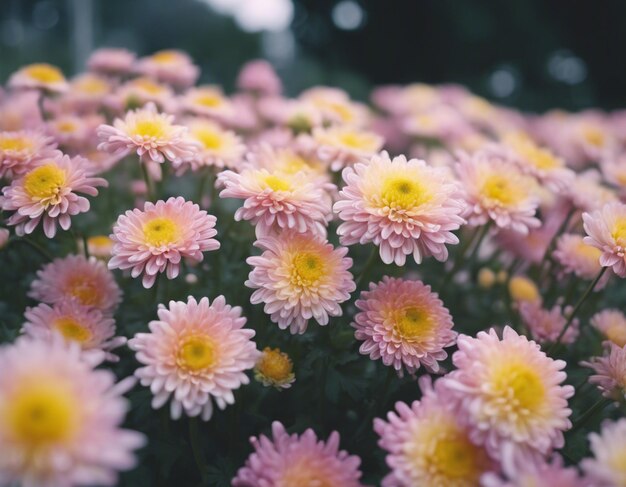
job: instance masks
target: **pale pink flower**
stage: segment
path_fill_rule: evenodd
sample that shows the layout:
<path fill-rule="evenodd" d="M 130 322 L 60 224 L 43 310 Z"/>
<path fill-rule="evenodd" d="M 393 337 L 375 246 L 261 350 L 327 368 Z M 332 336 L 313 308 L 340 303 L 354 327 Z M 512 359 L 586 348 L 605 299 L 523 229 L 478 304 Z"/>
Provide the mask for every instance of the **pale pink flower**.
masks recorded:
<path fill-rule="evenodd" d="M 370 282 L 369 291 L 363 291 L 355 306 L 360 310 L 354 317 L 355 338 L 364 342 L 358 351 L 374 360 L 381 359 L 385 365 L 392 366 L 401 374 L 403 367 L 413 376 L 423 364 L 429 372 L 438 372 L 440 368 L 439 361 L 444 361 L 447 355 L 443 348 L 454 345 L 457 333 L 452 331 L 453 323 L 451 315 L 436 293 L 432 292 L 430 287 L 422 282 L 385 277 L 378 284 Z"/>
<path fill-rule="evenodd" d="M 94 258 L 87 259 L 82 255 L 69 255 L 63 258 L 58 258 L 47 264 L 37 272 L 35 280 L 33 280 L 28 296 L 36 300 L 49 304 L 57 304 L 64 301 L 74 301 L 83 306 L 97 309 L 108 315 L 112 315 L 121 301 L 122 293 L 113 276 L 104 263 Z"/>
<path fill-rule="evenodd" d="M 358 163 L 353 167 L 348 167 L 343 170 L 342 176 L 346 184 L 340 192 L 334 210 L 343 222 L 338 228 L 337 232 L 343 245 L 363 244 L 371 242 L 378 246 L 381 259 L 386 264 L 393 262 L 400 266 L 405 264 L 406 256 L 412 254 L 417 263 L 421 263 L 423 257 L 433 255 L 439 262 L 448 259 L 446 244 L 456 244 L 460 241 L 452 232 L 458 229 L 465 221 L 461 216 L 465 206 L 459 187 L 446 168 L 432 168 L 423 161 L 415 159 L 408 160 L 403 156 L 395 157 L 392 161 L 386 151 L 373 157 L 369 163 Z"/>
<path fill-rule="evenodd" d="M 367 105 L 353 101 L 345 91 L 335 87 L 317 86 L 302 92 L 299 98 L 302 101 L 309 104 L 318 111 L 321 116 L 324 125 L 331 125 L 359 127 L 363 128 L 370 122 L 370 111 Z"/>
<path fill-rule="evenodd" d="M 457 340 L 459 350 L 453 354 L 453 363 L 458 368 L 441 379 L 458 402 L 459 414 L 472 431 L 472 440 L 485 446 L 491 457 L 501 461 L 506 468 L 539 458 L 564 445 L 563 432 L 571 427 L 570 416 L 567 399 L 575 393 L 571 385 L 561 385 L 566 378 L 564 361 L 550 359 L 537 344 L 506 326 L 501 340 L 494 329 L 479 332 L 476 338 L 461 334 Z"/>
<path fill-rule="evenodd" d="M 181 96 L 179 101 L 181 109 L 199 116 L 207 116 L 222 121 L 231 119 L 235 113 L 235 107 L 231 101 L 223 93 L 220 87 L 212 85 L 206 85 L 189 89 Z"/>
<path fill-rule="evenodd" d="M 84 157 L 88 156 L 88 148 L 97 141 L 96 130 L 106 120 L 101 115 L 93 114 L 73 115 L 75 114 L 62 114 L 46 122 L 46 130 L 62 148 L 65 151 L 72 151 L 72 153 L 79 153 Z"/>
<path fill-rule="evenodd" d="M 605 421 L 602 426 L 600 433 L 592 433 L 589 435 L 590 447 L 593 454 L 593 458 L 585 459 L 581 462 L 581 466 L 592 482 L 592 486 L 605 487 L 620 487 L 626 485 L 626 463 L 624 460 L 626 457 L 626 418 L 622 418 L 616 421 Z"/>
<path fill-rule="evenodd" d="M 626 153 L 622 152 L 614 156 L 606 157 L 602 162 L 600 167 L 605 178 L 608 182 L 620 188 L 620 189 L 623 194 L 626 189 Z"/>
<path fill-rule="evenodd" d="M 15 89 L 38 89 L 54 93 L 62 93 L 68 90 L 68 84 L 62 72 L 57 67 L 44 63 L 38 63 L 25 66 L 21 68 L 10 76 L 8 83 L 9 87 Z"/>
<path fill-rule="evenodd" d="M 185 52 L 177 50 L 161 50 L 149 56 L 139 59 L 134 69 L 139 73 L 180 88 L 186 88 L 193 85 L 200 75 L 200 70 L 198 66 L 194 65 L 192 60 Z"/>
<path fill-rule="evenodd" d="M 123 337 L 115 337 L 115 320 L 104 314 L 98 309 L 82 305 L 70 300 L 71 301 L 62 301 L 52 306 L 43 303 L 33 308 L 27 308 L 25 312 L 25 322 L 22 329 L 23 333 L 34 338 L 47 341 L 52 340 L 55 334 L 61 334 L 64 339 L 77 342 L 83 351 L 94 357 L 115 362 L 120 361 L 118 357 L 109 351 L 124 344 L 127 340 Z"/>
<path fill-rule="evenodd" d="M 536 190 L 536 184 L 530 176 L 524 175 L 510 159 L 503 157 L 500 151 L 488 148 L 477 152 L 470 156 L 464 153 L 459 153 L 459 162 L 456 167 L 458 175 L 466 194 L 467 206 L 467 217 L 470 225 L 484 225 L 492 220 L 498 228 L 509 229 L 519 233 L 527 234 L 530 228 L 540 227 L 540 222 L 535 216 L 539 201 Z"/>
<path fill-rule="evenodd" d="M 118 471 L 133 469 L 137 462 L 133 451 L 146 443 L 143 434 L 120 428 L 129 405 L 121 395 L 133 386 L 135 380 L 125 380 L 116 384 L 114 374 L 107 370 L 97 370 L 86 360 L 78 344 L 67 342 L 56 335 L 54 340 L 42 341 L 24 337 L 0 349 L 0 412 L 2 419 L 0 426 L 0 485 L 21 485 L 25 487 L 66 487 L 92 485 L 117 485 Z"/>
<path fill-rule="evenodd" d="M 601 267 L 611 267 L 614 272 L 620 277 L 626 277 L 626 205 L 619 203 L 608 203 L 598 210 L 588 213 L 583 213 L 584 228 L 587 235 L 584 239 L 584 243 L 597 248 L 602 252 L 599 260 Z"/>
<path fill-rule="evenodd" d="M 179 419 L 183 413 L 192 417 L 201 416 L 206 422 L 212 417 L 214 401 L 220 410 L 235 402 L 233 391 L 250 382 L 245 371 L 254 367 L 259 355 L 252 338 L 255 334 L 254 330 L 243 328 L 247 318 L 241 316 L 241 308 L 227 305 L 223 296 L 219 296 L 211 304 L 206 296 L 199 301 L 190 296 L 186 302 L 169 301 L 169 307 L 159 305 L 158 319 L 149 323 L 150 333 L 138 333 L 128 343 L 130 348 L 135 351 L 137 360 L 144 365 L 135 372 L 142 385 L 149 387 L 153 395 L 152 408 L 161 408 L 171 397 L 170 408 L 172 419 Z"/>
<path fill-rule="evenodd" d="M 290 328 L 291 333 L 304 333 L 311 317 L 323 326 L 329 324 L 329 317 L 342 316 L 341 302 L 347 301 L 356 287 L 349 269 L 352 265 L 352 259 L 346 256 L 348 248 L 342 247 L 335 249 L 326 241 L 308 234 L 299 234 L 292 232 L 285 232 L 277 236 L 269 236 L 261 238 L 254 244 L 263 250 L 262 255 L 249 257 L 246 262 L 254 267 L 244 285 L 255 290 L 251 297 L 251 304 L 264 303 L 264 310 L 281 329 Z"/>
<path fill-rule="evenodd" d="M 555 342 L 563 329 L 567 321 L 567 316 L 560 306 L 555 306 L 548 310 L 543 308 L 540 302 L 522 302 L 519 306 L 520 314 L 523 322 L 532 335 L 532 338 L 540 342 Z M 574 319 L 563 336 L 562 336 L 559 343 L 570 344 L 575 342 L 579 334 L 579 319 Z M 571 312 L 571 309 L 566 308 L 566 311 Z"/>
<path fill-rule="evenodd" d="M 8 177 L 10 178 L 23 174 L 32 168 L 33 161 L 42 158 L 54 157 L 58 152 L 52 138 L 37 131 L 8 131 L 6 132 L 0 132 L 0 178 Z"/>
<path fill-rule="evenodd" d="M 213 238 L 217 233 L 215 229 L 216 218 L 200 208 L 197 204 L 187 201 L 180 197 L 171 197 L 166 201 L 160 200 L 155 203 L 146 202 L 143 209 L 127 210 L 124 215 L 120 215 L 114 227 L 111 237 L 115 243 L 112 250 L 113 257 L 108 262 L 109 269 L 131 269 L 131 275 L 134 279 L 143 273 L 142 283 L 145 288 L 151 288 L 159 273 L 166 273 L 168 279 L 173 279 L 178 276 L 182 259 L 187 258 L 197 262 L 203 261 L 203 252 L 217 250 L 220 246 L 219 242 Z"/>
<path fill-rule="evenodd" d="M 32 233 L 41 221 L 45 235 L 49 238 L 53 238 L 57 230 L 57 223 L 64 231 L 71 227 L 71 217 L 88 211 L 90 207 L 89 200 L 80 194 L 94 196 L 98 194 L 97 186 L 108 186 L 107 180 L 91 176 L 88 167 L 88 161 L 79 156 L 72 158 L 60 155 L 37 160 L 29 171 L 12 181 L 11 185 L 3 188 L 0 203 L 2 210 L 15 212 L 7 219 L 7 225 L 16 225 L 16 233 L 21 236 Z"/>
<path fill-rule="evenodd" d="M 14 92 L 4 98 L 0 98 L 0 130 L 13 131 L 18 131 L 28 129 L 38 129 L 43 120 L 38 102 L 40 94 L 34 91 L 22 91 L 20 92 Z"/>
<path fill-rule="evenodd" d="M 593 357 L 588 361 L 581 362 L 581 365 L 591 368 L 596 373 L 589 377 L 589 383 L 596 385 L 605 397 L 613 399 L 617 401 L 623 401 L 626 397 L 626 346 L 619 346 L 611 342 L 605 351 L 604 355 L 600 357 Z"/>
<path fill-rule="evenodd" d="M 148 77 L 139 77 L 130 80 L 121 85 L 104 100 L 107 107 L 116 112 L 122 113 L 130 109 L 134 109 L 142 107 L 150 103 L 154 103 L 160 110 L 167 111 L 172 111 L 175 107 L 175 96 L 173 91 L 168 85 L 162 84 Z"/>
<path fill-rule="evenodd" d="M 361 487 L 360 459 L 339 448 L 339 433 L 334 430 L 326 441 L 319 440 L 312 429 L 308 429 L 301 435 L 295 434 L 289 435 L 281 423 L 276 421 L 272 425 L 272 437 L 261 436 L 250 438 L 254 451 L 232 481 L 233 487 L 317 487 Z"/>
<path fill-rule="evenodd" d="M 600 264 L 600 258 L 602 253 L 599 249 L 584 242 L 583 236 L 575 234 L 563 234 L 558 238 L 555 251 L 553 253 L 554 258 L 562 267 L 565 274 L 574 274 L 578 277 L 587 280 L 593 280 L 598 274 L 602 268 Z M 605 286 L 610 276 L 607 273 L 601 280 L 595 288 L 599 290 Z"/>
<path fill-rule="evenodd" d="M 280 97 L 266 97 L 259 100 L 258 107 L 259 112 L 262 117 L 272 123 L 277 125 L 289 127 L 293 132 L 298 133 L 308 132 L 314 127 L 322 126 L 323 120 L 323 115 L 318 107 L 315 106 L 311 101 L 292 99 L 288 99 Z"/>
<path fill-rule="evenodd" d="M 593 169 L 577 174 L 575 179 L 571 183 L 568 188 L 567 195 L 577 209 L 589 212 L 600 208 L 606 204 L 618 201 L 618 196 L 614 189 L 605 186 L 602 182 L 600 173 Z"/>
<path fill-rule="evenodd" d="M 444 142 L 448 142 L 459 138 L 469 133 L 473 130 L 457 111 L 445 105 L 438 105 L 426 110 L 404 116 L 401 122 L 401 127 L 404 132 L 413 137 L 417 137 L 428 140 L 438 140 Z"/>
<path fill-rule="evenodd" d="M 112 153 L 116 156 L 123 157 L 135 151 L 141 160 L 162 163 L 167 159 L 173 162 L 188 160 L 196 154 L 198 145 L 187 137 L 187 128 L 183 126 L 174 124 L 174 116 L 163 113 L 158 113 L 154 104 L 150 103 L 145 108 L 128 112 L 123 119 L 117 118 L 112 125 L 101 125 L 98 129 L 98 136 L 102 142 L 97 149 Z"/>
<path fill-rule="evenodd" d="M 395 404 L 395 411 L 390 411 L 387 415 L 387 421 L 378 418 L 374 419 L 374 429 L 380 437 L 378 443 L 381 448 L 387 451 L 386 462 L 391 471 L 383 480 L 382 487 L 413 487 L 417 486 L 448 487 L 472 487 L 477 486 L 482 475 L 495 467 L 490 460 L 483 447 L 474 443 L 470 437 L 470 432 L 460 419 L 446 390 L 442 388 L 439 381 L 433 386 L 429 377 L 425 376 L 420 379 L 419 384 L 422 391 L 422 398 L 409 405 L 400 401 Z"/>
<path fill-rule="evenodd" d="M 102 48 L 93 52 L 87 61 L 87 68 L 91 71 L 107 75 L 121 75 L 130 73 L 133 69 L 136 58 L 135 54 L 123 48 Z"/>
<path fill-rule="evenodd" d="M 614 309 L 606 309 L 594 314 L 590 320 L 590 324 L 600 332 L 608 341 L 613 343 L 620 347 L 626 346 L 626 316 L 620 310 Z"/>
<path fill-rule="evenodd" d="M 91 73 L 84 73 L 71 80 L 70 89 L 64 95 L 61 101 L 62 106 L 77 112 L 94 111 L 101 107 L 104 98 L 111 92 L 113 85 L 109 80 L 101 76 Z"/>
<path fill-rule="evenodd" d="M 250 91 L 260 95 L 279 95 L 282 90 L 282 83 L 271 64 L 264 60 L 259 59 L 247 62 L 241 69 L 237 78 L 237 86 L 239 90 L 246 91 Z"/>
<path fill-rule="evenodd" d="M 333 126 L 326 128 L 314 128 L 311 136 L 306 136 L 299 141 L 305 150 L 308 149 L 316 154 L 319 159 L 330 165 L 332 171 L 338 171 L 347 166 L 351 166 L 358 162 L 364 162 L 378 153 L 383 148 L 384 140 L 379 134 L 348 126 Z"/>
<path fill-rule="evenodd" d="M 486 487 L 590 487 L 587 479 L 582 478 L 575 467 L 564 467 L 561 456 L 555 455 L 550 462 L 544 460 L 537 462 L 530 462 L 523 465 L 515 467 L 512 471 L 506 473 L 506 479 L 499 476 L 493 473 L 489 473 L 482 477 L 481 482 L 481 486 Z"/>

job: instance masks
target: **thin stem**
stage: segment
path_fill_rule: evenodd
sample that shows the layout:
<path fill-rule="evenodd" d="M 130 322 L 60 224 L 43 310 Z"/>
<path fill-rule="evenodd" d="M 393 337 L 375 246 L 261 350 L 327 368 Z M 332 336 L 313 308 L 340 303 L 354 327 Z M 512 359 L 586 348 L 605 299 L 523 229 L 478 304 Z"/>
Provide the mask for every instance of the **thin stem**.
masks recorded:
<path fill-rule="evenodd" d="M 205 467 L 205 463 L 203 454 L 199 439 L 198 422 L 197 417 L 193 417 L 189 419 L 189 432 L 190 442 L 194 459 L 202 479 L 203 483 L 207 481 L 207 472 Z"/>
<path fill-rule="evenodd" d="M 154 190 L 154 186 L 147 167 L 147 163 L 143 161 L 140 161 L 140 165 L 142 170 L 143 177 L 146 184 L 147 195 L 149 200 L 154 201 L 155 197 Z"/>
<path fill-rule="evenodd" d="M 361 285 L 367 275 L 370 271 L 372 267 L 377 260 L 378 248 L 379 247 L 373 246 L 370 255 L 356 281 L 356 288 L 358 289 Z"/>
<path fill-rule="evenodd" d="M 568 434 L 572 434 L 586 424 L 597 413 L 603 410 L 606 406 L 612 402 L 613 400 L 602 397 L 595 403 L 585 412 L 574 421 L 572 428 L 568 432 Z"/>
<path fill-rule="evenodd" d="M 211 171 L 209 168 L 205 168 L 199 182 L 197 194 L 196 199 L 197 204 L 202 208 L 202 199 L 207 182 L 211 175 Z"/>
<path fill-rule="evenodd" d="M 21 242 L 25 243 L 35 250 L 42 256 L 47 260 L 52 261 L 54 258 L 46 249 L 36 242 L 24 237 L 20 238 L 14 238 L 10 241 Z"/>
<path fill-rule="evenodd" d="M 543 268 L 548 265 L 551 258 L 552 252 L 555 248 L 558 237 L 567 229 L 572 218 L 577 209 L 573 208 L 569 210 L 569 211 L 564 220 L 557 231 L 553 236 L 550 241 L 543 256 L 539 269 L 539 282 L 542 282 L 544 275 L 544 271 L 549 270 Z"/>
<path fill-rule="evenodd" d="M 44 107 L 45 97 L 45 91 L 42 90 L 39 97 L 38 98 L 37 102 L 40 113 L 43 121 L 45 121 L 48 119 L 48 115 Z"/>
<path fill-rule="evenodd" d="M 484 225 L 479 235 L 476 243 L 468 259 L 469 265 L 471 267 L 478 253 L 481 246 L 491 227 L 491 222 Z"/>
<path fill-rule="evenodd" d="M 88 246 L 88 241 L 87 236 L 83 233 L 81 233 L 81 235 L 83 246 L 83 251 L 86 259 L 88 259 L 90 258 L 90 254 Z"/>

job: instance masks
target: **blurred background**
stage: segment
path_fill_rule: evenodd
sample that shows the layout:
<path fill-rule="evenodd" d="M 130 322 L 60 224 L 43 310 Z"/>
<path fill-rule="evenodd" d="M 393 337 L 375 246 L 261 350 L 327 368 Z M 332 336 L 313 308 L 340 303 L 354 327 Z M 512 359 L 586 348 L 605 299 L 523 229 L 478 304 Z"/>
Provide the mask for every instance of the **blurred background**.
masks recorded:
<path fill-rule="evenodd" d="M 418 81 L 431 83 L 458 82 L 491 100 L 535 112 L 557 107 L 574 110 L 595 106 L 612 109 L 626 106 L 626 2 L 619 0 L 531 0 L 504 2 L 500 0 L 83 0 L 1 0 L 0 5 L 0 81 L 5 82 L 11 72 L 24 63 L 44 61 L 59 65 L 68 75 L 82 70 L 86 58 L 93 49 L 104 46 L 126 47 L 142 55 L 170 47 L 187 50 L 203 70 L 202 82 L 218 82 L 231 90 L 239 66 L 251 58 L 262 57 L 271 61 L 283 78 L 289 95 L 315 84 L 337 85 L 349 90 L 354 98 L 366 99 L 372 85 Z"/>

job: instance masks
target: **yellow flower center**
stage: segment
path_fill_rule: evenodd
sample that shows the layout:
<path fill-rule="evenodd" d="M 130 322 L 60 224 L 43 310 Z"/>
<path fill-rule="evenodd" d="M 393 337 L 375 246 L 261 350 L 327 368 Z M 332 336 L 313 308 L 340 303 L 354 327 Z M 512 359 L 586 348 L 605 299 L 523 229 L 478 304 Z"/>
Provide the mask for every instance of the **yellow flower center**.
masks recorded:
<path fill-rule="evenodd" d="M 540 298 L 539 292 L 537 286 L 529 279 L 523 276 L 513 276 L 509 282 L 509 292 L 514 301 L 523 301 L 534 302 L 539 300 Z"/>
<path fill-rule="evenodd" d="M 198 93 L 194 98 L 195 103 L 199 105 L 204 106 L 210 108 L 214 108 L 220 106 L 223 102 L 222 96 L 216 93 Z"/>
<path fill-rule="evenodd" d="M 57 68 L 51 65 L 43 63 L 35 64 L 29 66 L 24 69 L 24 73 L 31 78 L 42 83 L 54 83 L 63 82 L 65 79 L 61 71 Z"/>
<path fill-rule="evenodd" d="M 462 479 L 473 485 L 472 481 L 477 482 L 483 470 L 482 466 L 486 463 L 486 457 L 483 451 L 469 441 L 466 435 L 460 431 L 456 431 L 452 435 L 448 435 L 436 442 L 431 459 L 433 467 L 439 472 L 439 475 L 447 479 Z"/>
<path fill-rule="evenodd" d="M 626 247 L 626 217 L 619 217 L 614 224 L 611 234 L 617 245 L 622 247 Z"/>
<path fill-rule="evenodd" d="M 168 50 L 160 51 L 152 55 L 151 58 L 154 62 L 161 64 L 169 64 L 174 62 L 178 60 L 180 56 L 177 52 Z"/>
<path fill-rule="evenodd" d="M 336 487 L 326 476 L 320 468 L 322 466 L 313 462 L 307 457 L 296 459 L 296 460 L 286 467 L 285 471 L 279 477 L 276 487 Z"/>
<path fill-rule="evenodd" d="M 80 79 L 76 81 L 72 84 L 72 88 L 77 92 L 86 94 L 91 95 L 95 95 L 104 94 L 108 92 L 108 87 L 107 83 L 96 77 L 88 76 Z"/>
<path fill-rule="evenodd" d="M 88 246 L 101 247 L 107 247 L 111 246 L 113 242 L 112 241 L 109 236 L 103 235 L 99 235 L 97 236 L 93 236 L 88 238 Z"/>
<path fill-rule="evenodd" d="M 586 244 L 581 239 L 575 247 L 575 251 L 579 256 L 589 260 L 590 261 L 599 262 L 600 257 L 602 253 L 600 250 L 595 247 Z"/>
<path fill-rule="evenodd" d="M 586 127 L 583 131 L 583 136 L 586 142 L 596 147 L 602 147 L 605 143 L 606 138 L 604 133 L 599 128 L 595 127 Z"/>
<path fill-rule="evenodd" d="M 499 175 L 493 174 L 486 178 L 482 186 L 481 191 L 485 197 L 502 205 L 506 206 L 515 205 L 524 199 L 525 194 L 519 185 L 520 183 Z"/>
<path fill-rule="evenodd" d="M 215 345 L 213 341 L 207 336 L 191 336 L 182 341 L 177 353 L 177 363 L 182 369 L 193 372 L 197 372 L 208 368 L 215 364 L 216 360 Z"/>
<path fill-rule="evenodd" d="M 223 147 L 224 143 L 223 139 L 220 132 L 207 127 L 196 127 L 191 130 L 192 134 L 206 149 L 217 150 Z"/>
<path fill-rule="evenodd" d="M 262 356 L 256 368 L 266 378 L 276 382 L 280 382 L 288 379 L 292 373 L 293 369 L 293 365 L 288 355 L 282 352 L 278 349 L 265 348 Z"/>
<path fill-rule="evenodd" d="M 383 183 L 381 197 L 384 204 L 389 207 L 410 210 L 428 202 L 432 197 L 430 193 L 425 186 L 416 180 L 400 176 L 389 178 Z"/>
<path fill-rule="evenodd" d="M 76 428 L 76 405 L 73 398 L 64 387 L 55 386 L 43 381 L 33 382 L 34 383 L 23 384 L 8 404 L 3 418 L 8 424 L 8 429 L 16 440 L 33 448 L 48 446 L 69 439 Z"/>
<path fill-rule="evenodd" d="M 24 137 L 8 135 L 4 136 L 0 135 L 0 151 L 18 151 L 29 150 L 33 148 L 33 144 L 28 138 Z"/>
<path fill-rule="evenodd" d="M 263 177 L 262 182 L 265 189 L 270 189 L 273 191 L 291 191 L 291 185 L 289 181 L 285 178 L 275 175 L 271 174 Z"/>
<path fill-rule="evenodd" d="M 81 304 L 87 306 L 99 306 L 102 300 L 102 296 L 99 284 L 90 278 L 82 275 L 73 275 L 68 281 L 64 291 L 70 296 L 76 299 Z"/>
<path fill-rule="evenodd" d="M 64 185 L 66 181 L 66 172 L 55 164 L 51 163 L 40 166 L 27 173 L 24 179 L 24 189 L 29 196 L 40 199 L 47 199 L 57 196 Z"/>
<path fill-rule="evenodd" d="M 56 123 L 55 126 L 59 132 L 66 133 L 71 133 L 75 131 L 78 127 L 76 123 L 74 121 L 68 120 L 61 120 Z"/>
<path fill-rule="evenodd" d="M 72 318 L 65 316 L 67 317 L 62 317 L 55 320 L 53 325 L 55 329 L 61 333 L 66 339 L 78 342 L 79 343 L 84 343 L 91 339 L 92 333 L 86 328 Z"/>
<path fill-rule="evenodd" d="M 149 221 L 143 226 L 144 238 L 147 244 L 154 247 L 158 247 L 173 244 L 180 238 L 180 232 L 178 226 L 171 218 L 163 217 L 158 217 Z"/>
<path fill-rule="evenodd" d="M 146 138 L 150 138 L 159 139 L 165 137 L 165 129 L 163 121 L 159 119 L 144 119 L 142 120 L 137 120 L 133 127 L 131 131 L 133 135 L 142 137 Z"/>
<path fill-rule="evenodd" d="M 162 86 L 147 78 L 136 78 L 132 83 L 133 86 L 142 90 L 151 95 L 158 95 L 164 92 L 165 88 Z"/>
<path fill-rule="evenodd" d="M 284 157 L 282 161 L 281 170 L 285 173 L 291 175 L 297 174 L 299 172 L 304 171 L 312 169 L 305 159 L 294 153 L 287 153 Z"/>
<path fill-rule="evenodd" d="M 292 261 L 292 283 L 299 285 L 309 285 L 316 282 L 326 274 L 326 266 L 320 255 L 313 252 L 302 252 L 295 255 Z"/>
<path fill-rule="evenodd" d="M 353 121 L 355 117 L 354 116 L 354 111 L 349 105 L 342 103 L 336 103 L 330 102 L 326 104 L 326 107 L 336 114 L 340 119 L 343 123 L 349 123 Z"/>
<path fill-rule="evenodd" d="M 366 135 L 355 132 L 345 132 L 340 135 L 339 139 L 342 144 L 348 147 L 356 149 L 368 149 L 370 146 L 370 139 Z"/>
<path fill-rule="evenodd" d="M 435 121 L 433 117 L 428 115 L 419 115 L 414 117 L 414 123 L 419 127 L 425 129 L 433 129 L 435 126 Z"/>
<path fill-rule="evenodd" d="M 533 369 L 525 363 L 517 362 L 508 362 L 497 367 L 496 366 L 491 379 L 492 392 L 497 399 L 507 398 L 507 407 L 511 407 L 518 411 L 535 412 L 543 405 L 546 393 L 544 385 L 540 375 Z"/>
<path fill-rule="evenodd" d="M 609 471 L 615 472 L 619 472 L 619 479 L 623 480 L 626 476 L 626 446 L 621 445 L 611 448 L 608 460 L 608 467 Z M 621 481 L 615 485 L 625 485 Z"/>
<path fill-rule="evenodd" d="M 424 339 L 430 336 L 433 330 L 433 322 L 430 313 L 422 307 L 416 307 L 414 306 L 399 310 L 395 314 L 395 321 L 394 326 L 396 330 L 404 339 L 414 340 Z"/>
<path fill-rule="evenodd" d="M 624 347 L 626 344 L 626 324 L 615 324 L 608 327 L 605 331 L 606 337 L 612 342 L 619 347 Z M 626 376 L 624 379 L 626 383 Z"/>

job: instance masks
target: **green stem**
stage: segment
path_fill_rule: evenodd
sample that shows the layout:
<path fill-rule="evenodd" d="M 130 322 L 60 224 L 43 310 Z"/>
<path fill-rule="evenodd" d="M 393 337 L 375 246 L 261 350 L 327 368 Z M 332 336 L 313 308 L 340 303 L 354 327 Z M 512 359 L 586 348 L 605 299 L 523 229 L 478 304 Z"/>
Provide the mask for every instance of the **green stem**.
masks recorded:
<path fill-rule="evenodd" d="M 212 173 L 210 168 L 204 168 L 203 174 L 200 179 L 197 192 L 196 201 L 199 206 L 202 207 L 202 199 L 206 185 L 206 184 Z"/>
<path fill-rule="evenodd" d="M 479 235 L 476 243 L 468 259 L 470 269 L 472 267 L 473 263 L 477 256 L 480 248 L 491 227 L 491 222 L 484 225 Z"/>
<path fill-rule="evenodd" d="M 356 288 L 358 289 L 361 285 L 377 259 L 378 251 L 378 247 L 373 246 L 370 255 L 356 281 Z"/>
<path fill-rule="evenodd" d="M 597 413 L 603 410 L 606 406 L 612 402 L 613 400 L 602 397 L 595 403 L 585 412 L 574 421 L 572 428 L 568 432 L 568 434 L 572 434 L 586 424 Z"/>
<path fill-rule="evenodd" d="M 438 289 L 440 294 L 442 293 L 444 289 L 458 271 L 464 262 L 466 253 L 474 244 L 478 240 L 478 245 L 474 247 L 473 255 L 489 229 L 489 223 L 486 223 L 483 228 L 477 227 L 473 234 L 466 240 L 461 245 L 457 253 L 452 267 L 449 272 L 445 273 Z"/>
<path fill-rule="evenodd" d="M 550 261 L 552 257 L 551 256 L 556 244 L 558 238 L 567 228 L 572 218 L 577 209 L 573 208 L 569 210 L 569 211 L 564 220 L 557 231 L 553 236 L 550 241 L 543 256 L 539 269 L 539 280 L 540 284 L 543 281 L 544 273 L 548 268 L 544 269 L 544 267 L 548 266 Z"/>
<path fill-rule="evenodd" d="M 149 174 L 146 162 L 140 160 L 140 164 L 142 171 L 143 177 L 146 184 L 147 195 L 149 200 L 154 202 L 155 197 L 154 190 L 154 186 L 151 178 Z"/>
<path fill-rule="evenodd" d="M 207 472 L 205 467 L 205 463 L 203 454 L 199 439 L 198 422 L 197 417 L 193 417 L 189 419 L 189 432 L 190 442 L 194 459 L 204 484 L 207 480 Z"/>
<path fill-rule="evenodd" d="M 88 241 L 87 237 L 83 232 L 81 235 L 83 246 L 83 251 L 86 259 L 88 259 L 90 258 L 90 254 L 88 246 Z"/>

